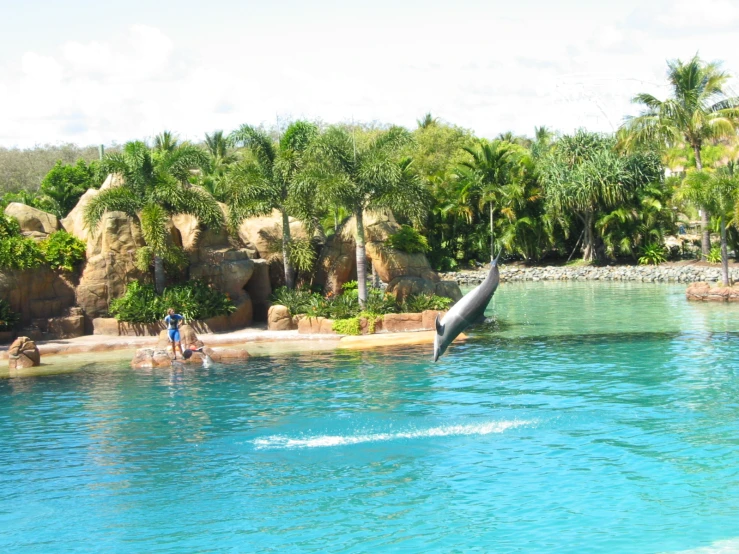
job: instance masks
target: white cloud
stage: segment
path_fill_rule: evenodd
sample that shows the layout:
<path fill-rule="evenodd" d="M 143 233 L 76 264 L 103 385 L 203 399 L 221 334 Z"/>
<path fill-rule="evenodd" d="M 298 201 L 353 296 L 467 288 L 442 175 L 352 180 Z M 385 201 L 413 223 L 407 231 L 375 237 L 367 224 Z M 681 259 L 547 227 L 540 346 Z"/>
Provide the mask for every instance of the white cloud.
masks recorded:
<path fill-rule="evenodd" d="M 389 22 L 375 13 L 361 21 L 318 18 L 265 26 L 257 19 L 239 33 L 219 29 L 190 34 L 178 40 L 162 29 L 137 23 L 121 33 L 65 42 L 48 51 L 30 51 L 0 70 L 0 121 L 0 145 L 21 145 L 68 140 L 80 143 L 107 143 L 149 137 L 167 128 L 195 140 L 215 129 L 231 130 L 243 122 L 273 124 L 277 118 L 306 117 L 331 122 L 351 120 L 389 122 L 412 126 L 426 111 L 489 137 L 508 130 L 530 134 L 538 124 L 569 132 L 579 126 L 608 132 L 619 126 L 624 115 L 637 109 L 628 102 L 636 92 L 647 91 L 663 96 L 668 92 L 664 83 L 665 59 L 691 57 L 697 50 L 707 59 L 723 58 L 728 72 L 739 71 L 739 54 L 734 53 L 732 33 L 715 31 L 692 34 L 664 32 L 666 25 L 680 25 L 682 7 L 670 13 L 640 11 L 638 22 L 625 10 L 619 17 L 565 12 L 553 8 L 534 17 L 500 17 L 495 13 L 469 13 L 462 7 L 448 13 L 435 13 L 418 23 L 414 13 L 400 14 Z M 712 6 L 735 18 L 721 0 L 710 0 Z"/>

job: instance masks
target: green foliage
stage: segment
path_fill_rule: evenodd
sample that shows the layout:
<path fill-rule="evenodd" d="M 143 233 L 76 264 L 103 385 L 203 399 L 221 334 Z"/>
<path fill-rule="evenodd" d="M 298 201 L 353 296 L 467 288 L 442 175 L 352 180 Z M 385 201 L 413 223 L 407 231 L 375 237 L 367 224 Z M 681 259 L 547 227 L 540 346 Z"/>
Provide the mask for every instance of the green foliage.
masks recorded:
<path fill-rule="evenodd" d="M 134 281 L 128 285 L 125 294 L 121 297 L 111 302 L 110 313 L 120 321 L 145 324 L 154 323 L 163 319 L 170 307 L 190 321 L 196 319 L 204 319 L 232 313 L 236 309 L 230 298 L 225 294 L 202 281 L 192 281 L 164 289 L 162 294 L 158 295 L 152 285 L 144 284 Z"/>
<path fill-rule="evenodd" d="M 19 236 L 11 236 L 0 241 L 0 269 L 5 269 L 22 270 L 35 268 L 41 265 L 45 262 L 45 257 L 38 244 L 32 239 Z"/>
<path fill-rule="evenodd" d="M 411 254 L 416 253 L 425 253 L 429 251 L 429 245 L 427 239 L 411 226 L 406 225 L 402 225 L 400 230 L 390 235 L 384 243 L 387 247 Z"/>
<path fill-rule="evenodd" d="M 271 297 L 272 303 L 286 306 L 292 315 L 305 314 L 311 308 L 311 304 L 318 300 L 322 300 L 321 296 L 305 288 L 291 289 L 283 286 L 274 291 Z"/>
<path fill-rule="evenodd" d="M 639 263 L 643 265 L 653 264 L 657 265 L 666 261 L 665 249 L 662 244 L 650 243 L 641 248 L 641 256 L 639 259 Z"/>
<path fill-rule="evenodd" d="M 15 237 L 20 236 L 21 232 L 20 226 L 17 220 L 13 217 L 2 214 L 0 214 L 0 240 L 5 239 L 11 237 Z"/>
<path fill-rule="evenodd" d="M 164 262 L 165 272 L 171 274 L 184 270 L 189 265 L 189 259 L 186 252 L 180 247 L 169 246 L 164 251 L 161 256 Z M 149 271 L 154 266 L 154 250 L 149 246 L 145 246 L 137 249 L 134 264 L 136 268 L 143 272 Z"/>
<path fill-rule="evenodd" d="M 713 246 L 710 251 L 705 260 L 710 263 L 715 264 L 721 263 L 722 257 L 721 250 L 719 246 Z"/>
<path fill-rule="evenodd" d="M 12 311 L 9 304 L 4 300 L 0 298 L 0 331 L 8 331 L 14 329 L 20 320 L 20 315 Z"/>
<path fill-rule="evenodd" d="M 400 309 L 401 313 L 419 313 L 428 310 L 436 310 L 443 311 L 449 308 L 453 302 L 450 298 L 429 294 L 421 294 L 417 295 L 411 295 L 406 298 L 402 304 Z"/>
<path fill-rule="evenodd" d="M 92 162 L 88 165 L 84 160 L 80 159 L 76 164 L 65 164 L 59 160 L 41 182 L 40 195 L 34 202 L 35 207 L 54 214 L 60 218 L 65 217 L 74 207 L 82 195 L 90 188 L 98 188 L 102 183 L 104 176 L 97 162 Z"/>
<path fill-rule="evenodd" d="M 48 235 L 50 236 L 40 243 L 39 247 L 46 261 L 52 269 L 72 272 L 79 263 L 85 259 L 86 247 L 85 243 L 65 231 L 61 230 Z"/>
<path fill-rule="evenodd" d="M 349 291 L 356 291 L 358 288 L 358 282 L 355 280 L 350 280 L 352 281 L 348 281 L 342 285 L 342 291 L 346 292 Z"/>
<path fill-rule="evenodd" d="M 349 317 L 351 318 L 333 320 L 332 329 L 339 334 L 346 335 L 361 335 L 360 317 Z"/>

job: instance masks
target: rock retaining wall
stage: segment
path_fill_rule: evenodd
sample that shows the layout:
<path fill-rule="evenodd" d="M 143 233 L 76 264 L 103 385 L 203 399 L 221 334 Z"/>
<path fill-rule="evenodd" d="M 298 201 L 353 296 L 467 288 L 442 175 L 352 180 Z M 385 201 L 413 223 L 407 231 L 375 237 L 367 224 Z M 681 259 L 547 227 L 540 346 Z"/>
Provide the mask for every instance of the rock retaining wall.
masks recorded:
<path fill-rule="evenodd" d="M 502 266 L 500 270 L 501 282 L 527 281 L 625 281 L 673 283 L 716 282 L 721 280 L 721 268 L 717 266 L 694 265 L 624 266 L 602 266 L 568 267 L 564 266 L 530 267 Z M 481 283 L 488 271 L 484 270 L 452 272 L 441 274 L 442 279 L 456 282 L 461 286 L 475 286 Z M 729 273 L 732 280 L 739 281 L 739 268 L 732 268 Z"/>

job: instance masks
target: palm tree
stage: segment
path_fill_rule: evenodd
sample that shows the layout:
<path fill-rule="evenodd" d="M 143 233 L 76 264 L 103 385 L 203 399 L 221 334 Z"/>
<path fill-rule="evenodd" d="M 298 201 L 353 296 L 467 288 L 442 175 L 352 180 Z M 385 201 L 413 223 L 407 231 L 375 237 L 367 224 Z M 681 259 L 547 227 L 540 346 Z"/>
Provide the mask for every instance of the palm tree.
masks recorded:
<path fill-rule="evenodd" d="M 122 176 L 122 186 L 106 189 L 94 197 L 87 206 L 84 215 L 86 227 L 95 229 L 106 211 L 122 211 L 135 220 L 141 229 L 146 243 L 152 250 L 154 258 L 155 286 L 158 292 L 162 292 L 165 284 L 164 261 L 169 249 L 167 223 L 172 215 L 187 214 L 196 216 L 201 225 L 217 228 L 223 224 L 223 214 L 218 204 L 209 194 L 198 187 L 189 186 L 188 180 L 192 169 L 204 167 L 208 160 L 204 151 L 190 145 L 184 145 L 172 150 L 165 150 L 157 157 L 144 142 L 137 141 L 127 143 L 122 152 L 108 155 L 103 161 L 103 167 L 109 172 Z"/>
<path fill-rule="evenodd" d="M 696 55 L 686 63 L 676 60 L 668 62 L 668 78 L 672 91 L 671 97 L 663 101 L 648 93 L 637 94 L 631 101 L 645 106 L 640 116 L 626 118 L 622 128 L 626 131 L 626 146 L 649 144 L 670 145 L 687 144 L 694 152 L 697 171 L 703 170 L 701 149 L 705 142 L 735 135 L 739 116 L 739 98 L 726 96 L 726 89 L 730 75 L 720 70 L 718 63 L 705 63 Z M 705 257 L 710 250 L 709 217 L 708 211 L 703 205 L 702 214 L 702 252 Z"/>
<path fill-rule="evenodd" d="M 418 120 L 417 121 L 418 128 L 426 129 L 435 125 L 438 123 L 438 118 L 434 118 L 430 112 L 425 114 L 423 118 Z"/>
<path fill-rule="evenodd" d="M 342 127 L 331 127 L 316 140 L 312 150 L 313 162 L 306 176 L 306 183 L 317 184 L 317 202 L 327 205 L 340 205 L 355 216 L 356 224 L 356 258 L 359 302 L 364 306 L 367 298 L 366 280 L 367 276 L 364 227 L 364 212 L 373 209 L 389 209 L 418 220 L 425 214 L 428 203 L 428 191 L 421 181 L 412 177 L 411 164 L 407 160 L 400 164 L 397 159 L 398 152 L 412 141 L 412 135 L 403 128 L 393 127 L 377 135 L 366 143 L 357 144 L 353 133 Z"/>
<path fill-rule="evenodd" d="M 703 171 L 690 171 L 687 175 L 679 195 L 686 199 L 699 205 L 704 206 L 714 214 L 718 214 L 719 222 L 723 286 L 729 286 L 727 239 L 727 219 L 731 219 L 731 213 L 739 207 L 737 203 L 737 196 L 739 192 L 739 179 L 733 175 L 733 166 L 713 172 Z"/>
<path fill-rule="evenodd" d="M 489 211 L 490 241 L 490 260 L 494 260 L 494 213 L 496 209 L 502 202 L 504 187 L 510 184 L 514 178 L 513 173 L 516 160 L 517 147 L 509 142 L 497 140 L 490 142 L 481 139 L 476 148 L 466 147 L 462 149 L 469 154 L 470 159 L 460 163 L 455 173 L 459 184 L 459 199 L 470 207 L 468 213 L 471 219 L 473 209 L 471 204 L 477 204 L 481 211 L 486 203 Z"/>
<path fill-rule="evenodd" d="M 230 135 L 229 140 L 234 144 L 246 146 L 252 156 L 232 168 L 229 178 L 230 182 L 227 189 L 227 203 L 230 209 L 231 226 L 236 226 L 247 217 L 270 214 L 275 208 L 282 214 L 282 252 L 286 287 L 293 289 L 295 285 L 295 277 L 291 256 L 291 238 L 289 220 L 290 214 L 304 216 L 310 212 L 308 204 L 309 200 L 299 194 L 297 178 L 304 164 L 304 154 L 310 143 L 317 134 L 317 125 L 303 121 L 297 121 L 290 124 L 277 145 L 263 130 L 244 124 Z"/>
<path fill-rule="evenodd" d="M 235 163 L 237 159 L 235 155 L 229 152 L 229 146 L 228 139 L 222 130 L 217 130 L 211 135 L 206 133 L 205 138 L 205 142 L 206 150 L 209 156 L 209 162 L 204 170 L 200 180 L 200 185 L 218 200 L 225 201 L 227 174 L 231 165 Z"/>
<path fill-rule="evenodd" d="M 154 143 L 153 150 L 158 153 L 170 153 L 176 150 L 180 145 L 177 135 L 170 131 L 166 130 L 154 137 Z"/>

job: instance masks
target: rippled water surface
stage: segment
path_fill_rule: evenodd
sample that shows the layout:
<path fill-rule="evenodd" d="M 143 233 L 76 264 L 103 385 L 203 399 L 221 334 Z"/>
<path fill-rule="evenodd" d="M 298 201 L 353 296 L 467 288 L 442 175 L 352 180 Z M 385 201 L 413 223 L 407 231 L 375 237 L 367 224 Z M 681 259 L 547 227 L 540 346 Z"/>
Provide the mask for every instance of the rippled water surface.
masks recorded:
<path fill-rule="evenodd" d="M 430 345 L 358 352 L 318 352 L 254 358 L 246 365 L 145 371 L 129 370 L 126 361 L 93 364 L 71 373 L 0 379 L 0 552 L 353 552 L 376 551 L 429 552 L 736 552 L 739 543 L 739 306 L 687 304 L 683 287 L 625 284 L 503 284 L 488 312 L 496 319 L 462 344 L 454 344 L 437 365 L 430 362 Z"/>

